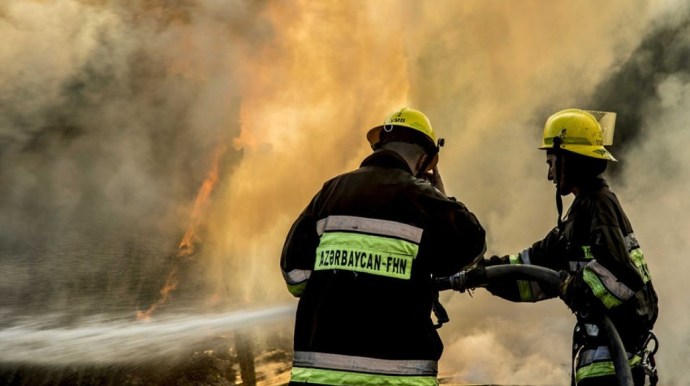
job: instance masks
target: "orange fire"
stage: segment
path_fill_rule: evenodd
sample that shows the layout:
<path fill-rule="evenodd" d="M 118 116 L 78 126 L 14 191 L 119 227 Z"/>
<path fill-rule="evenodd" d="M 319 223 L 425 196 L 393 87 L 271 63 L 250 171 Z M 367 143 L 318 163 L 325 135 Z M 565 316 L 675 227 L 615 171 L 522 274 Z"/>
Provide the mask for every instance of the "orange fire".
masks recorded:
<path fill-rule="evenodd" d="M 191 259 L 195 250 L 195 245 L 201 242 L 201 238 L 199 234 L 199 229 L 203 221 L 205 209 L 208 205 L 211 194 L 219 179 L 219 168 L 220 160 L 227 150 L 226 144 L 221 144 L 216 149 L 214 153 L 212 165 L 198 192 L 190 218 L 190 223 L 178 247 L 178 252 L 175 259 L 174 265 L 168 275 L 164 286 L 160 291 L 161 296 L 146 312 L 137 311 L 136 316 L 137 320 L 142 320 L 149 321 L 155 309 L 166 302 L 169 294 L 178 287 L 177 274 L 179 270 L 179 262 L 183 259 Z"/>

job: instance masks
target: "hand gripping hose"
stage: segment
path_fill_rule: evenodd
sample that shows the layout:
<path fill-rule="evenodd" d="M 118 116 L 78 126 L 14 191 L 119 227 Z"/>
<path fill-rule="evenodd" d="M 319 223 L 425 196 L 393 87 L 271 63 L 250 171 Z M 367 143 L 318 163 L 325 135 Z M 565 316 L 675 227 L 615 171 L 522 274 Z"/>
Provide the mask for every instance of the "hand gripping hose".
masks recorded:
<path fill-rule="evenodd" d="M 547 286 L 557 289 L 560 283 L 560 276 L 558 272 L 543 267 L 523 265 L 486 266 L 486 283 L 467 283 L 466 270 L 448 278 L 441 278 L 436 280 L 436 289 L 440 291 L 452 289 L 458 291 L 463 291 L 469 288 L 488 285 L 494 283 L 517 280 L 537 281 L 540 285 Z M 614 325 L 605 314 L 597 323 L 603 330 L 612 359 L 619 386 L 633 386 L 632 373 L 622 341 Z"/>

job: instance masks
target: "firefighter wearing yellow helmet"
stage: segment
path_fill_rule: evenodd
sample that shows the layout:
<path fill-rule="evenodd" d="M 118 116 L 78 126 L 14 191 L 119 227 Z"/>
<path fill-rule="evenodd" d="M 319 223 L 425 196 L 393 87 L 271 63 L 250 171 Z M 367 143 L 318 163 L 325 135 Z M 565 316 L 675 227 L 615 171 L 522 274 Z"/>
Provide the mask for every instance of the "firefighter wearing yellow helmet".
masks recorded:
<path fill-rule="evenodd" d="M 439 295 L 433 291 L 433 277 L 450 276 L 482 258 L 485 248 L 485 232 L 475 216 L 461 203 L 445 194 L 437 168 L 439 144 L 427 116 L 416 110 L 404 107 L 389 115 L 383 123 L 369 131 L 367 137 L 374 152 L 363 160 L 359 168 L 327 181 L 293 224 L 285 243 L 281 259 L 282 273 L 290 292 L 300 299 L 295 322 L 294 357 L 290 385 L 382 386 L 393 385 L 438 386 L 437 369 L 443 346 L 430 315 Z M 414 176 L 431 169 L 433 173 L 431 183 Z M 439 324 L 445 321 L 439 311 Z"/>
<path fill-rule="evenodd" d="M 654 385 L 657 379 L 653 355 L 647 345 L 653 335 L 651 331 L 658 315 L 657 298 L 649 268 L 635 233 L 617 198 L 601 175 L 610 161 L 617 161 L 604 146 L 612 142 L 611 114 L 573 109 L 558 111 L 548 119 L 544 128 L 541 149 L 546 151 L 549 179 L 555 183 L 559 215 L 558 224 L 544 239 L 516 254 L 502 257 L 496 256 L 480 262 L 484 266 L 504 264 L 523 264 L 540 266 L 561 271 L 561 281 L 558 291 L 545 290 L 536 282 L 520 281 L 504 283 L 486 288 L 493 294 L 515 302 L 535 302 L 559 296 L 577 316 L 572 353 L 573 365 L 572 384 L 580 386 L 600 386 L 616 384 L 615 372 L 611 354 L 597 324 L 603 313 L 612 320 L 622 339 L 630 361 L 635 386 L 644 386 L 646 374 L 650 377 L 650 383 Z M 565 218 L 561 219 L 561 196 L 574 194 L 575 198 Z M 602 122 L 608 122 L 608 128 L 602 128 Z"/>
<path fill-rule="evenodd" d="M 439 149 L 445 144 L 442 138 L 437 140 L 430 121 L 421 111 L 405 107 L 390 114 L 385 120 L 383 125 L 377 126 L 371 129 L 367 134 L 367 138 L 373 150 L 377 150 L 387 143 L 398 141 L 412 143 L 419 145 L 426 151 L 428 158 L 421 169 L 421 173 L 425 173 L 435 168 L 439 159 Z"/>

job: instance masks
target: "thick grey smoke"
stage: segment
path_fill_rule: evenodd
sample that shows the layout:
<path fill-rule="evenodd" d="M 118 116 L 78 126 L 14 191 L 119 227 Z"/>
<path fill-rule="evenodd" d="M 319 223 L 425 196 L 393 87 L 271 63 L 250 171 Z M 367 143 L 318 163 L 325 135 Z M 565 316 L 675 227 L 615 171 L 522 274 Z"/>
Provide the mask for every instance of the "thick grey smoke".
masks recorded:
<path fill-rule="evenodd" d="M 153 301 L 187 224 L 196 193 L 211 164 L 215 147 L 223 143 L 231 147 L 233 138 L 239 135 L 239 100 L 236 81 L 231 69 L 238 53 L 231 47 L 215 52 L 228 36 L 260 42 L 267 31 L 258 17 L 253 25 L 244 25 L 245 18 L 261 9 L 244 3 L 231 14 L 221 2 L 207 2 L 206 7 L 157 5 L 153 2 L 132 2 L 124 7 L 115 2 L 3 2 L 0 9 L 0 33 L 4 42 L 0 51 L 0 181 L 0 262 L 0 303 L 4 308 L 20 304 L 23 311 L 65 311 L 75 314 L 108 311 L 109 306 L 128 313 Z M 230 173 L 240 154 L 231 149 L 223 158 L 222 173 Z"/>
<path fill-rule="evenodd" d="M 683 193 L 687 190 L 687 151 L 683 148 L 688 97 L 686 7 L 669 1 L 662 12 L 654 1 L 440 1 L 424 3 L 410 1 L 294 2 L 135 0 L 133 1 L 5 1 L 0 6 L 0 258 L 0 312 L 8 325 L 22 313 L 55 311 L 74 315 L 60 322 L 71 326 L 82 316 L 117 310 L 132 313 L 154 302 L 189 223 L 198 190 L 211 168 L 218 145 L 228 146 L 219 166 L 219 182 L 202 217 L 197 254 L 180 265 L 180 284 L 168 305 L 208 308 L 243 302 L 289 299 L 276 264 L 288 226 L 327 177 L 355 168 L 368 151 L 364 131 L 380 123 L 387 113 L 405 104 L 428 113 L 437 131 L 449 140 L 439 163 L 449 192 L 465 202 L 487 228 L 490 253 L 515 253 L 545 235 L 555 223 L 556 211 L 542 153 L 536 150 L 545 118 L 556 110 L 575 107 L 618 111 L 619 119 L 614 152 L 622 160 L 614 185 L 642 243 L 661 299 L 661 316 L 657 329 L 664 343 L 660 359 L 665 385 L 689 384 L 681 369 L 688 352 L 688 302 L 682 299 L 682 275 L 689 267 L 677 258 L 687 248 Z M 472 299 L 464 295 L 444 295 L 452 320 L 442 331 L 446 347 L 440 375 L 457 381 L 514 384 L 568 384 L 572 315 L 557 300 L 534 305 L 511 304 L 478 290 Z"/>

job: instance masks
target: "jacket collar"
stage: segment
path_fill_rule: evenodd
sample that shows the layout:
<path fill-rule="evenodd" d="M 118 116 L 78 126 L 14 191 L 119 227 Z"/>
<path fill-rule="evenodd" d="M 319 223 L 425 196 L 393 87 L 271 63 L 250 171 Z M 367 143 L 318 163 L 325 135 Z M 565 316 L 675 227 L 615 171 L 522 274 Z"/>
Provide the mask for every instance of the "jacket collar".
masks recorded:
<path fill-rule="evenodd" d="M 394 151 L 385 149 L 381 149 L 376 151 L 363 160 L 360 167 L 372 166 L 376 167 L 401 169 L 411 174 L 413 174 L 408 164 L 404 159 L 404 158 Z"/>
<path fill-rule="evenodd" d="M 601 190 L 603 188 L 608 188 L 609 186 L 608 184 L 601 175 L 593 178 L 587 181 L 579 186 L 580 191 L 579 195 L 587 194 L 593 192 Z"/>

